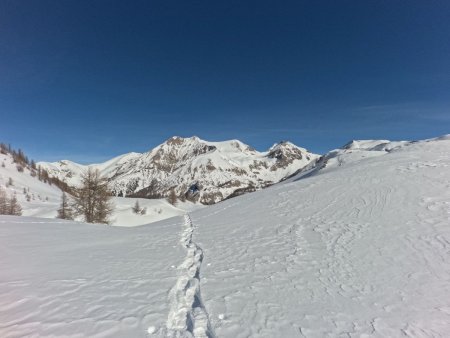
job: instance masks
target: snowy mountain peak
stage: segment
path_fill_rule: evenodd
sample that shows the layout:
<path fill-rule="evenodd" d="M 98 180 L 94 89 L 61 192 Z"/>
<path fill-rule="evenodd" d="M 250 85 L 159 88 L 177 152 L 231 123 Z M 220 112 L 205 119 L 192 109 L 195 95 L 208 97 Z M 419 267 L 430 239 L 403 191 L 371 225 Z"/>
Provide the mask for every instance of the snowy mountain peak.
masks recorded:
<path fill-rule="evenodd" d="M 276 148 L 290 143 L 291 142 L 283 140 L 281 141 L 280 141 L 276 143 L 275 143 L 269 148 L 269 152 L 270 151 Z"/>
<path fill-rule="evenodd" d="M 172 137 L 171 137 L 164 142 L 164 144 L 171 145 L 179 145 L 188 143 L 192 144 L 201 142 L 200 138 L 196 136 L 188 137 L 190 138 L 185 138 L 178 136 L 174 136 Z"/>
<path fill-rule="evenodd" d="M 85 166 L 67 161 L 62 161 L 54 163 L 40 163 L 51 174 L 65 181 L 70 185 L 78 185 L 81 173 L 88 167 L 99 169 L 101 173 L 109 179 L 111 188 L 117 196 L 135 196 L 153 198 L 159 198 L 167 196 L 171 190 L 175 190 L 177 196 L 183 198 L 195 182 L 200 187 L 199 192 L 190 198 L 205 204 L 216 203 L 228 197 L 255 190 L 278 182 L 293 174 L 319 156 L 296 146 L 289 142 L 280 143 L 273 147 L 268 152 L 260 153 L 248 145 L 238 140 L 231 140 L 219 142 L 205 141 L 196 136 L 188 138 L 173 136 L 150 151 L 142 154 L 136 153 L 131 153 L 120 156 L 104 163 Z"/>
<path fill-rule="evenodd" d="M 303 148 L 298 147 L 290 142 L 286 141 L 283 141 L 273 145 L 269 150 L 266 156 L 277 161 L 275 165 L 276 167 L 285 168 L 296 160 L 301 160 L 305 157 L 308 162 L 312 159 L 307 150 Z"/>

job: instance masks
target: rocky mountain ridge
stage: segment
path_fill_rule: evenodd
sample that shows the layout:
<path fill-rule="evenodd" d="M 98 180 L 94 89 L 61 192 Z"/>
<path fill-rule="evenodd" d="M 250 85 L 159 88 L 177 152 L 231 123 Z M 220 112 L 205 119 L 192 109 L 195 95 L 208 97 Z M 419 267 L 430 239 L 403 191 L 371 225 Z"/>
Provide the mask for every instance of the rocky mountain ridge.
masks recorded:
<path fill-rule="evenodd" d="M 213 204 L 230 197 L 269 186 L 291 176 L 318 158 L 319 156 L 286 141 L 275 144 L 266 152 L 259 152 L 247 145 L 237 140 L 218 142 L 211 142 L 202 140 L 196 136 L 188 138 L 174 136 L 148 152 L 142 153 L 130 153 L 122 155 L 100 164 L 83 165 L 65 160 L 52 163 L 42 162 L 38 163 L 52 175 L 73 186 L 77 185 L 83 172 L 89 168 L 98 169 L 102 175 L 108 178 L 112 192 L 118 196 L 136 196 L 150 198 L 159 198 L 168 196 L 172 189 L 179 198 L 186 198 L 206 204 Z"/>

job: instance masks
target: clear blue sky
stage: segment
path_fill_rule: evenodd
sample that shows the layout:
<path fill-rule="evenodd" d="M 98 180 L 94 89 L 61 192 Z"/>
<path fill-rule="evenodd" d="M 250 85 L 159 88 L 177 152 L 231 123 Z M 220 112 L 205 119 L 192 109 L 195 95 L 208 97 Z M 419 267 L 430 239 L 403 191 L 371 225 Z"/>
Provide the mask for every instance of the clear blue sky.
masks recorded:
<path fill-rule="evenodd" d="M 0 140 L 21 148 L 35 160 L 69 159 L 86 163 L 100 161 L 130 151 L 146 151 L 173 135 L 188 136 L 195 135 L 208 140 L 239 139 L 261 150 L 280 140 L 290 140 L 313 151 L 321 153 L 358 138 L 419 139 L 450 133 L 450 1 L 378 0 L 368 1 L 169 1 L 63 1 L 32 1 L 2 0 L 0 4 Z"/>

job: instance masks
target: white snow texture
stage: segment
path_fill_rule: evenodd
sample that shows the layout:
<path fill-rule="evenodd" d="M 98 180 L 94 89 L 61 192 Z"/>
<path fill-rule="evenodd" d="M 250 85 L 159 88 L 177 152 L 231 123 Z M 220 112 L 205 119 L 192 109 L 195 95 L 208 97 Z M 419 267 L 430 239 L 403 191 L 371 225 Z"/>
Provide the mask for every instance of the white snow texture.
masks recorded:
<path fill-rule="evenodd" d="M 176 217 L 137 227 L 112 227 L 29 217 L 0 216 L 0 337 L 46 336 L 85 337 L 448 337 L 450 330 L 450 181 L 450 136 L 440 138 L 416 142 L 358 141 L 324 155 L 317 163 L 287 181 L 257 192 L 238 197 Z"/>

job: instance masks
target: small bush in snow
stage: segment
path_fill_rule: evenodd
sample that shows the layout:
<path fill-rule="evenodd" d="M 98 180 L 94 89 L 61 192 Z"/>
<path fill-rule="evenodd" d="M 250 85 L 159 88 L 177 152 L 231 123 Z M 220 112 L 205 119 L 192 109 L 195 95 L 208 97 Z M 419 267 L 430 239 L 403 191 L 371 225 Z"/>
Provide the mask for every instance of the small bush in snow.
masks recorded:
<path fill-rule="evenodd" d="M 136 200 L 135 204 L 132 208 L 132 210 L 135 214 L 139 214 L 141 211 L 140 204 L 139 206 L 139 202 L 140 201 Z"/>
<path fill-rule="evenodd" d="M 133 208 L 132 207 L 132 211 L 136 214 L 145 215 L 147 210 L 146 208 L 141 208 L 138 200 L 137 200 Z"/>

